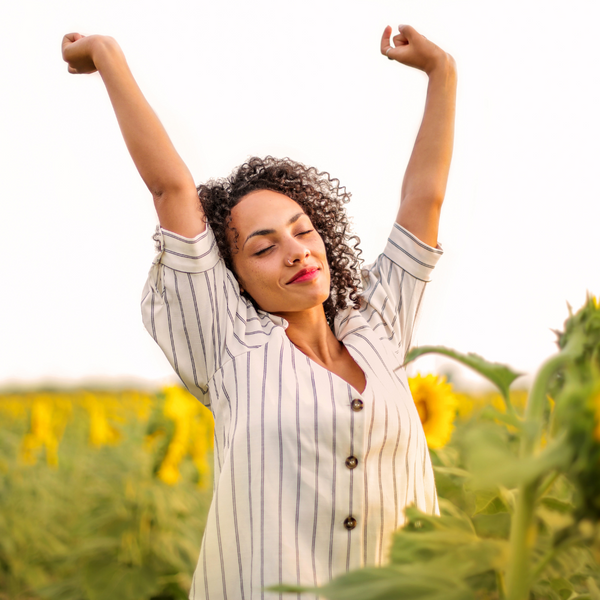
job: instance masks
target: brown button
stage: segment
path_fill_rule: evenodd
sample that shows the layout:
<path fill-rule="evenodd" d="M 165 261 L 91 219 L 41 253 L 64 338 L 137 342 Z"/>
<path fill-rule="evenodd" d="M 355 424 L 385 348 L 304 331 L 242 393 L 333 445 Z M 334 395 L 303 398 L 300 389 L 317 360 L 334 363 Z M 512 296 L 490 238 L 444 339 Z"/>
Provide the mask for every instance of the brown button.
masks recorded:
<path fill-rule="evenodd" d="M 357 522 L 352 516 L 348 517 L 344 520 L 344 527 L 349 530 L 355 529 Z"/>
<path fill-rule="evenodd" d="M 348 456 L 345 461 L 345 465 L 350 469 L 354 469 L 358 464 L 358 462 L 357 458 L 353 456 Z"/>
<path fill-rule="evenodd" d="M 358 399 L 353 399 L 351 403 L 351 409 L 356 412 L 358 412 L 362 410 L 364 405 L 362 400 Z"/>

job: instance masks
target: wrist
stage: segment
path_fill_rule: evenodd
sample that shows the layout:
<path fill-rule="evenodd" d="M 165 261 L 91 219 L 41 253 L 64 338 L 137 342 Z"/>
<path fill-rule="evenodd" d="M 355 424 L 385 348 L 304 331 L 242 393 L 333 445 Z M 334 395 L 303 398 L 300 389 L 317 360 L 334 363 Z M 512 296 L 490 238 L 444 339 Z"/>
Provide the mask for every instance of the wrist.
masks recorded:
<path fill-rule="evenodd" d="M 443 51 L 441 51 L 430 64 L 426 72 L 430 78 L 440 76 L 446 79 L 450 77 L 456 77 L 456 63 L 453 57 L 449 54 Z"/>
<path fill-rule="evenodd" d="M 109 65 L 110 63 L 123 57 L 123 54 L 118 44 L 115 39 L 109 36 L 102 36 L 93 36 L 91 51 L 91 57 L 98 71 L 101 71 Z"/>

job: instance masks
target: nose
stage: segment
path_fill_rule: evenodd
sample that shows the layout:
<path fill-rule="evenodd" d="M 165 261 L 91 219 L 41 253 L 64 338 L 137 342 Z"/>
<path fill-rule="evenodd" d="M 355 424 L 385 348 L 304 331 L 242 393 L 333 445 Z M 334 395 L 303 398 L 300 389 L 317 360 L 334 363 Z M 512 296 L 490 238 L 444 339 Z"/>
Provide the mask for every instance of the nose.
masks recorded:
<path fill-rule="evenodd" d="M 294 240 L 293 245 L 290 249 L 287 257 L 286 262 L 288 266 L 293 266 L 297 262 L 302 262 L 310 256 L 310 250 L 300 243 Z"/>

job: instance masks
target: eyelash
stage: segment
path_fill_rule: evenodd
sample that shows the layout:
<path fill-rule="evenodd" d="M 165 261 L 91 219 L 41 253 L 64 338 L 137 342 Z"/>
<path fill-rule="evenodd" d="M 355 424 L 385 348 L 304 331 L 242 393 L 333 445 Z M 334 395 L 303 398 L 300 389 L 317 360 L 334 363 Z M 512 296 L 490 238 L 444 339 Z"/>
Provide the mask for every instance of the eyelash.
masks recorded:
<path fill-rule="evenodd" d="M 263 254 L 272 248 L 274 246 L 270 246 L 268 247 L 263 249 L 255 253 L 254 256 L 259 256 Z M 296 235 L 304 235 L 310 233 L 314 231 L 315 230 L 311 229 L 299 233 L 299 234 Z"/>

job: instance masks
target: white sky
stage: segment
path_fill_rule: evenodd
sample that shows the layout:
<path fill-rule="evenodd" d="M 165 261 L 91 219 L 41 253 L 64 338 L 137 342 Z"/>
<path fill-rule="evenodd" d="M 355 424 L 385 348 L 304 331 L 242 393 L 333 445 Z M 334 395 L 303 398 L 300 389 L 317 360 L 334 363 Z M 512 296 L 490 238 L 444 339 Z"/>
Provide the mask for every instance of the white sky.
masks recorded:
<path fill-rule="evenodd" d="M 426 87 L 425 75 L 388 61 L 378 53 L 381 33 L 386 24 L 408 23 L 455 56 L 460 71 L 455 153 L 439 235 L 446 252 L 426 296 L 416 343 L 450 345 L 531 372 L 555 349 L 551 328 L 560 328 L 567 315 L 566 301 L 579 308 L 587 291 L 600 295 L 600 272 L 595 250 L 600 213 L 598 185 L 600 87 L 597 1 L 369 0 L 211 0 L 130 1 L 21 0 L 0 6 L 2 74 L 0 129 L 3 200 L 0 204 L 4 263 L 0 299 L 0 387 L 92 379 L 164 381 L 173 377 L 171 368 L 142 325 L 139 306 L 144 281 L 154 255 L 152 236 L 156 221 L 151 199 L 129 158 L 99 76 L 70 76 L 59 54 L 62 35 L 72 31 L 109 34 L 118 39 L 141 86 L 198 182 L 227 174 L 250 155 L 288 156 L 332 173 L 354 194 L 350 209 L 368 261 L 382 249 L 396 212 L 402 177 L 421 118 Z M 445 361 L 421 359 L 418 368 L 445 368 Z"/>

